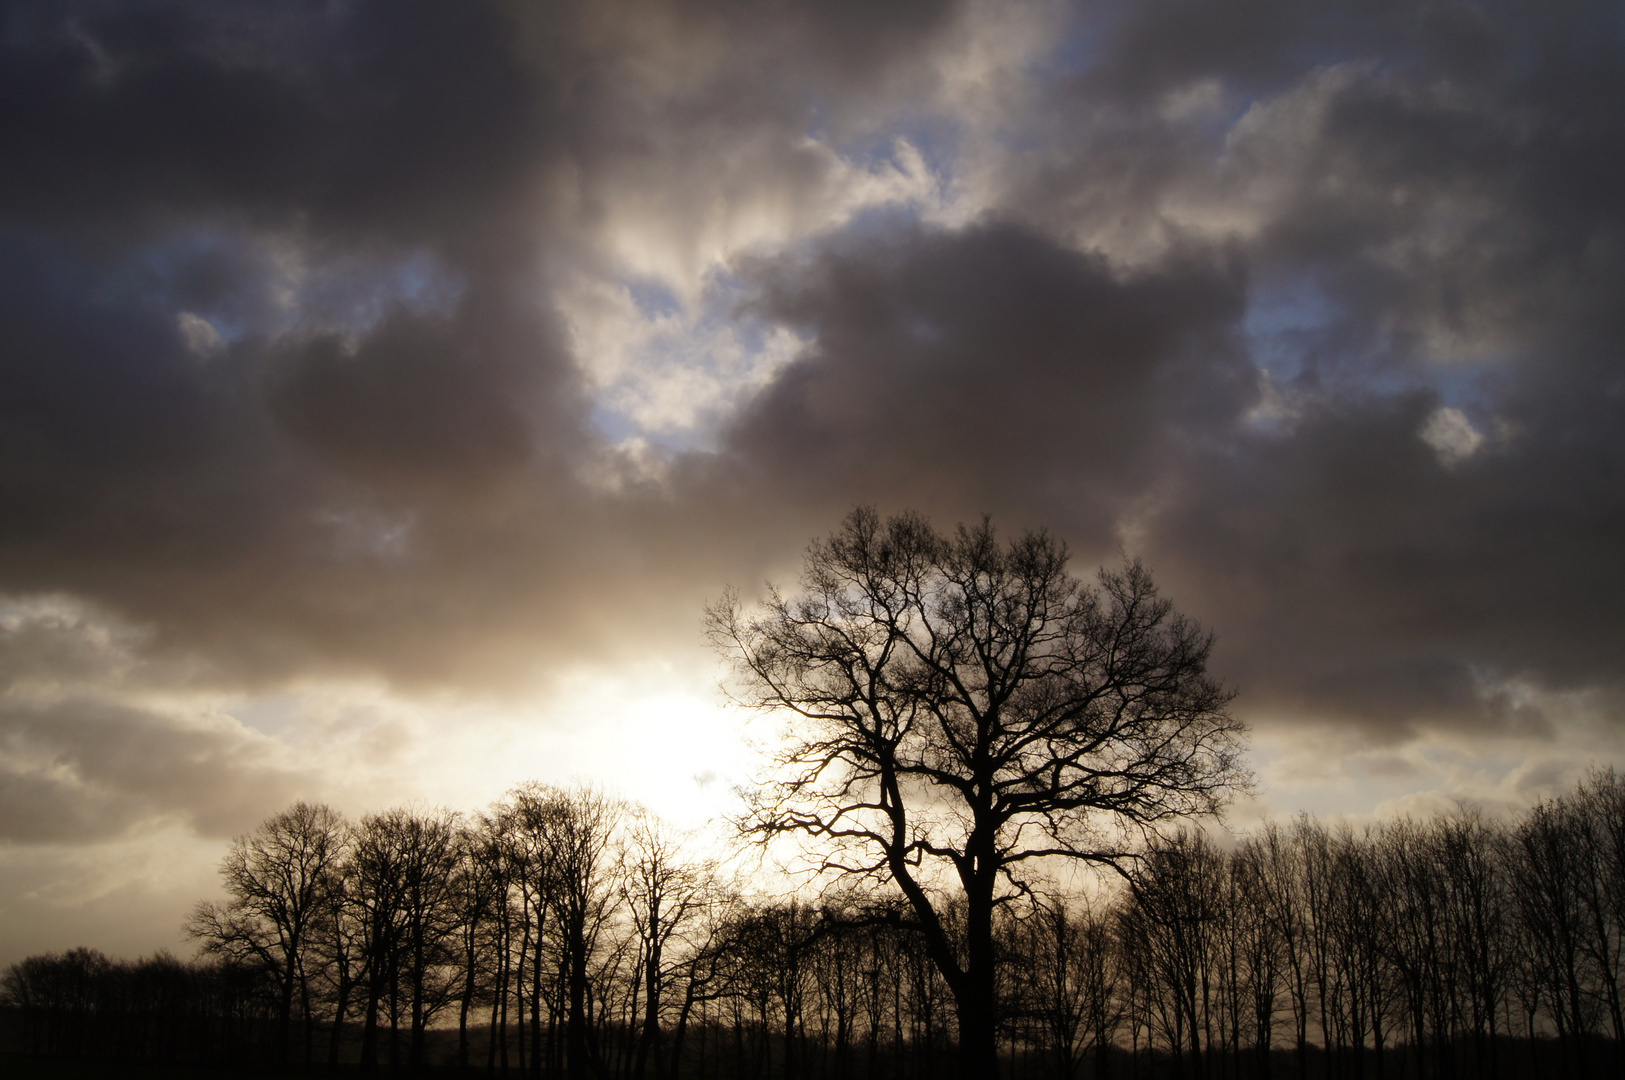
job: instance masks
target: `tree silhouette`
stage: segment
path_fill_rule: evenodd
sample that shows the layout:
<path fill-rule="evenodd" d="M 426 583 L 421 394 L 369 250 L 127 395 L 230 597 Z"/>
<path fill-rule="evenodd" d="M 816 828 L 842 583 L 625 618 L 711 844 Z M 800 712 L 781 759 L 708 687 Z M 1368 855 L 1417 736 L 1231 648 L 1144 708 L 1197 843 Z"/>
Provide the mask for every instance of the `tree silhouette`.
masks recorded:
<path fill-rule="evenodd" d="M 652 1053 L 656 1078 L 663 1080 L 667 1074 L 661 1043 L 661 1020 L 668 1005 L 667 994 L 683 961 L 684 934 L 703 916 L 716 891 L 715 869 L 705 862 L 686 858 L 680 839 L 647 810 L 632 810 L 619 872 L 621 897 L 636 937 L 643 981 L 644 1011 L 631 1080 L 642 1080 Z"/>
<path fill-rule="evenodd" d="M 1051 856 L 1114 865 L 1131 852 L 1125 831 L 1171 818 L 1216 813 L 1246 776 L 1239 762 L 1243 726 L 1225 710 L 1231 695 L 1206 672 L 1212 638 L 1159 597 L 1148 572 L 1137 562 L 1086 585 L 1067 572 L 1067 549 L 1048 534 L 1029 532 L 1003 545 L 988 520 L 945 537 L 912 512 L 882 522 L 874 510 L 860 507 L 834 535 L 808 549 L 799 595 L 788 599 L 774 589 L 761 606 L 748 612 L 732 594 L 707 610 L 708 637 L 736 665 L 736 699 L 755 708 L 789 713 L 796 721 L 749 823 L 760 838 L 793 833 L 811 842 L 822 869 L 889 880 L 901 889 L 931 957 L 954 994 L 965 1075 L 997 1076 L 994 910 L 1025 890 L 1033 861 Z M 945 905 L 957 894 L 964 903 L 963 922 L 944 919 Z"/>
<path fill-rule="evenodd" d="M 869 1080 L 934 1077 L 945 1071 L 945 1005 L 954 992 L 928 954 L 922 922 L 891 887 L 877 901 L 859 876 L 814 904 L 806 894 L 740 896 L 680 851 L 648 812 L 629 806 L 617 825 L 591 812 L 594 795 L 526 783 L 463 827 L 447 811 L 395 810 L 362 818 L 327 871 L 295 966 L 282 962 L 270 924 L 250 924 L 241 908 L 191 963 L 163 954 L 128 962 L 87 948 L 27 957 L 0 971 L 0 1050 L 103 1062 L 101 1073 L 154 1064 L 264 1069 L 286 1058 L 286 972 L 305 971 L 289 1007 L 327 1037 L 330 1064 L 378 1063 L 386 1045 L 395 1069 L 440 1058 L 526 1076 L 567 1074 L 573 1023 L 579 1072 L 596 1077 L 660 1077 Z M 1619 1076 L 1625 1047 L 1612 1017 L 1625 970 L 1621 960 L 1625 781 L 1608 769 L 1509 821 L 1468 809 L 1353 828 L 1346 822 L 1268 823 L 1231 847 L 1191 828 L 1160 829 L 1118 881 L 1080 892 L 1054 880 L 994 906 L 1000 1066 L 1006 1077 L 1203 1076 Z M 931 882 L 942 931 L 961 948 L 968 939 L 964 889 Z M 239 856 L 289 823 L 285 812 L 242 840 Z M 244 859 L 224 863 L 227 883 L 235 898 Z M 409 1058 L 406 1035 L 414 1027 L 425 1037 Z M 456 1003 L 459 1022 L 435 1030 Z"/>
<path fill-rule="evenodd" d="M 339 814 L 325 805 L 300 802 L 263 822 L 253 833 L 236 838 L 220 869 L 230 900 L 222 906 L 207 902 L 199 904 L 187 926 L 189 936 L 201 940 L 206 951 L 237 962 L 258 963 L 275 974 L 279 985 L 278 1008 L 279 1051 L 285 1058 L 291 1050 L 291 1022 L 296 989 L 299 997 L 306 1065 L 311 1057 L 311 1011 L 308 962 L 309 943 L 336 866 L 344 852 L 345 823 Z"/>

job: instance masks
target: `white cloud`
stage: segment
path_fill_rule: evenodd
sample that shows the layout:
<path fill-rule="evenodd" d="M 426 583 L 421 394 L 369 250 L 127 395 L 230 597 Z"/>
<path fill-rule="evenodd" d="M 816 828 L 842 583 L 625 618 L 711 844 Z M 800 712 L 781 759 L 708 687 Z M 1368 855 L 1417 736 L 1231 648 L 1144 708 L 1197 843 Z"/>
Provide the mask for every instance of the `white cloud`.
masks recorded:
<path fill-rule="evenodd" d="M 616 276 L 657 281 L 690 306 L 697 303 L 710 278 L 745 253 L 766 253 L 843 224 L 860 211 L 888 205 L 935 206 L 942 183 L 907 139 L 896 140 L 892 156 L 868 163 L 843 156 L 811 135 L 792 138 L 773 128 L 755 132 L 670 132 L 666 138 L 652 137 L 645 153 L 617 163 L 614 171 L 581 179 L 592 187 L 582 198 L 591 208 L 590 241 Z"/>
<path fill-rule="evenodd" d="M 1442 465 L 1451 468 L 1474 456 L 1484 445 L 1485 437 L 1474 428 L 1464 413 L 1453 407 L 1443 406 L 1433 412 L 1418 433 L 1419 438 L 1433 449 Z"/>
<path fill-rule="evenodd" d="M 200 359 L 207 360 L 220 352 L 225 346 L 225 339 L 208 319 L 189 311 L 183 311 L 177 315 L 177 325 L 190 351 Z"/>
<path fill-rule="evenodd" d="M 644 311 L 625 283 L 579 274 L 564 288 L 561 303 L 575 356 L 600 407 L 633 427 L 638 438 L 677 437 L 680 441 L 700 438 L 741 400 L 764 386 L 797 354 L 803 342 L 789 327 L 753 327 L 728 317 L 726 295 L 703 296 L 695 306 L 682 305 L 665 311 Z"/>
<path fill-rule="evenodd" d="M 1258 374 L 1260 395 L 1258 403 L 1244 415 L 1243 421 L 1248 427 L 1262 431 L 1278 431 L 1288 426 L 1300 415 L 1301 407 L 1297 402 L 1280 391 L 1270 371 L 1266 368 L 1258 368 Z"/>
<path fill-rule="evenodd" d="M 865 163 L 809 136 L 791 140 L 771 130 L 753 133 L 713 132 L 709 154 L 692 144 L 708 137 L 692 132 L 653 145 L 609 174 L 580 181 L 591 188 L 585 241 L 593 251 L 557 283 L 556 301 L 570 336 L 572 351 L 599 406 L 631 427 L 634 436 L 698 441 L 740 401 L 769 382 L 803 344 L 788 327 L 751 327 L 736 316 L 730 269 L 744 257 L 776 254 L 846 223 L 862 211 L 901 206 L 929 216 L 940 208 L 945 181 L 906 138 L 893 141 L 891 155 Z"/>

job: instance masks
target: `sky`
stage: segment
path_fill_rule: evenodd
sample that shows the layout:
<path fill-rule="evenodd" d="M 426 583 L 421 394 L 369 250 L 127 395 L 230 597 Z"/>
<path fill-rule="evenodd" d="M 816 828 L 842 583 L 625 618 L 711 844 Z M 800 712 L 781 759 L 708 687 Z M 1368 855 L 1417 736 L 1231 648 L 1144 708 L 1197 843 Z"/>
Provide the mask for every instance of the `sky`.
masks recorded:
<path fill-rule="evenodd" d="M 1625 10 L 1612 1 L 1156 0 L 1141 2 L 775 0 L 0 0 L 0 965 L 47 948 L 190 952 L 180 929 L 232 838 L 297 799 L 326 800 L 352 816 L 407 803 L 476 811 L 522 780 L 599 783 L 690 827 L 719 819 L 757 760 L 744 718 L 724 707 L 699 618 L 724 589 L 794 583 L 805 548 L 858 504 L 1062 537 L 1079 575 L 1141 557 L 1175 605 L 1217 633 L 1212 663 L 1250 727 L 1256 793 L 1232 808 L 1233 828 L 1304 811 L 1362 819 L 1469 804 L 1511 812 L 1625 756 Z"/>

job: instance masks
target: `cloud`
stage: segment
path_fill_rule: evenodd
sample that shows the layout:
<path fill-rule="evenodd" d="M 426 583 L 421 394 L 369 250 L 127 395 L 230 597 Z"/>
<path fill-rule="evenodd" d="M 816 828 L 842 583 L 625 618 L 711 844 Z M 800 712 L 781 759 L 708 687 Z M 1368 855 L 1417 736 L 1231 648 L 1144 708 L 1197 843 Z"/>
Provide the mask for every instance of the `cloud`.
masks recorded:
<path fill-rule="evenodd" d="M 1404 12 L 1257 4 L 1245 35 L 1201 4 L 1134 9 L 1097 28 L 1089 11 L 1069 16 L 1088 54 L 1080 70 L 1037 63 L 1063 19 L 1034 7 L 978 46 L 979 6 L 754 14 L 742 24 L 703 4 L 608 15 L 588 6 L 540 22 L 521 9 L 425 4 L 414 21 L 376 4 L 337 9 L 178 4 L 20 16 L 9 25 L 11 138 L 48 128 L 6 183 L 7 469 L 9 587 L 94 596 L 157 628 L 151 648 L 202 651 L 225 680 L 327 670 L 454 681 L 552 643 L 599 649 L 593 609 L 610 597 L 638 596 L 647 613 L 686 595 L 654 571 L 617 575 L 604 551 L 731 576 L 736 557 L 867 498 L 1056 524 L 1094 553 L 1129 535 L 1166 556 L 1194 595 L 1226 595 L 1229 563 L 1248 560 L 1262 599 L 1296 573 L 1268 552 L 1314 552 L 1313 592 L 1359 581 L 1346 623 L 1376 634 L 1392 588 L 1332 552 L 1470 546 L 1485 514 L 1527 523 L 1524 543 L 1544 543 L 1541 509 L 1572 517 L 1585 502 L 1531 476 L 1585 477 L 1585 453 L 1612 455 L 1606 290 L 1618 220 L 1601 48 L 1572 34 L 1587 11 L 1427 15 L 1420 50 L 1402 51 Z M 1493 657 L 1399 656 L 1378 683 L 1405 700 L 1468 700 L 1461 664 L 1515 662 L 1510 645 Z M 1332 652 L 1256 689 L 1342 702 L 1333 635 L 1306 635 Z M 752 520 L 729 501 L 752 500 L 774 525 L 719 544 L 712 523 Z M 968 182 L 980 217 L 956 219 L 931 201 Z M 701 445 L 651 457 L 646 438 L 677 432 Z M 646 306 L 642 280 L 666 281 L 674 307 Z M 627 430 L 595 431 L 592 409 L 608 407 Z M 1243 535 L 1290 532 L 1243 556 Z M 714 292 L 721 267 L 736 278 L 736 302 Z"/>
<path fill-rule="evenodd" d="M 1124 279 L 1107 262 L 1014 226 L 992 223 L 953 233 L 902 225 L 829 244 L 810 259 L 764 264 L 756 272 L 760 290 L 755 309 L 809 339 L 805 352 L 746 408 L 728 434 L 728 453 L 792 487 L 792 498 L 919 504 L 964 517 L 988 510 L 1065 527 L 1095 548 L 1109 547 L 1115 519 L 1151 483 L 1181 440 L 1201 441 L 1256 400 L 1256 388 L 1230 333 L 1241 310 L 1242 284 L 1222 260 L 1197 258 Z"/>
<path fill-rule="evenodd" d="M 1431 413 L 1419 433 L 1419 437 L 1435 451 L 1441 463 L 1449 468 L 1472 457 L 1485 443 L 1484 437 L 1460 410 L 1446 406 L 1442 406 Z"/>
<path fill-rule="evenodd" d="M 1596 487 L 1596 443 L 1577 445 L 1560 431 L 1528 432 L 1509 445 L 1455 458 L 1417 438 L 1449 412 L 1423 393 L 1325 406 L 1286 434 L 1253 434 L 1238 442 L 1230 454 L 1194 464 L 1154 529 L 1151 551 L 1195 595 L 1227 637 L 1222 649 L 1253 706 L 1400 734 L 1426 724 L 1502 726 L 1510 717 L 1483 688 L 1485 677 L 1520 677 L 1554 689 L 1616 685 L 1619 628 L 1613 614 L 1622 581 L 1609 553 L 1622 525 L 1618 504 Z M 1462 441 L 1464 432 L 1453 425 L 1443 434 Z"/>
<path fill-rule="evenodd" d="M 256 820 L 263 806 L 284 800 L 297 785 L 294 772 L 271 744 L 222 714 L 154 696 L 153 691 L 173 682 L 175 672 L 154 671 L 141 658 L 146 633 L 68 598 L 57 597 L 0 606 L 0 842 L 90 841 L 119 837 L 157 822 L 176 821 L 210 837 L 227 836 Z"/>
<path fill-rule="evenodd" d="M 96 699 L 70 698 L 50 703 L 6 703 L 0 710 L 0 743 L 5 749 L 0 817 L 5 841 L 86 840 L 117 836 L 167 818 L 178 818 L 205 836 L 228 836 L 253 824 L 268 807 L 285 803 L 299 787 L 294 772 L 264 759 L 269 756 L 253 737 L 229 724 L 192 722 Z"/>

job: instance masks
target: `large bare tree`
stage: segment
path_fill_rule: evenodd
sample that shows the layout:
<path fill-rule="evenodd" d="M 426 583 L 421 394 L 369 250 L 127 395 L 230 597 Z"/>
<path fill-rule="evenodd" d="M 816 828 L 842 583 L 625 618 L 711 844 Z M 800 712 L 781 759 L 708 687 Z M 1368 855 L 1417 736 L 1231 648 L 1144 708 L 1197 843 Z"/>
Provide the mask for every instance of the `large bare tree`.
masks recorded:
<path fill-rule="evenodd" d="M 747 609 L 731 594 L 706 612 L 710 640 L 736 667 L 735 697 L 750 707 L 787 713 L 795 720 L 750 822 L 760 837 L 796 834 L 817 851 L 823 869 L 890 880 L 901 890 L 928 950 L 955 995 L 962 1066 L 969 1077 L 997 1076 L 994 910 L 1024 889 L 1034 861 L 1054 857 L 1113 865 L 1130 855 L 1133 833 L 1173 817 L 1216 814 L 1246 777 L 1240 762 L 1243 728 L 1226 710 L 1231 694 L 1206 671 L 1212 637 L 1158 596 L 1149 573 L 1136 562 L 1087 584 L 1068 573 L 1066 547 L 1043 531 L 1001 542 L 988 520 L 945 537 L 915 513 L 885 520 L 861 507 L 832 536 L 809 547 L 797 595 L 771 590 L 763 604 Z M 948 905 L 960 902 L 964 919 L 946 919 Z"/>

